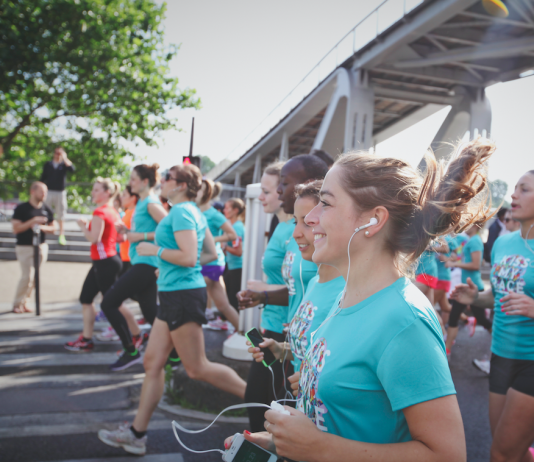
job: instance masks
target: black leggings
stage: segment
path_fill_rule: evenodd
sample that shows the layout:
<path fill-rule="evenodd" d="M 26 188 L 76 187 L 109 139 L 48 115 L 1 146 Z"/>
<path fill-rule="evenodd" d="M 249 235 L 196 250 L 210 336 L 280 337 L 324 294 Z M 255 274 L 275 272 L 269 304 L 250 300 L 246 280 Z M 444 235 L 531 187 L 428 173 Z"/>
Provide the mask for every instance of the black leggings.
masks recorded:
<path fill-rule="evenodd" d="M 253 361 L 250 367 L 244 399 L 246 403 L 261 403 L 269 405 L 273 400 L 285 398 L 285 388 L 291 392 L 290 384 L 287 378 L 293 374 L 293 365 L 287 360 L 283 365 L 280 361 L 276 361 L 271 367 L 274 374 L 275 381 L 276 398 L 273 394 L 273 379 L 270 370 L 261 363 Z M 265 412 L 265 408 L 256 407 L 252 408 L 247 408 L 250 422 L 250 427 L 252 432 L 258 432 L 265 431 L 264 424 L 265 420 L 264 416 Z M 264 334 L 265 338 L 271 338 L 281 343 L 285 341 L 285 334 L 281 334 L 266 330 Z M 283 366 L 286 370 L 286 384 L 284 389 L 283 382 Z M 293 405 L 293 403 L 284 403 L 288 405 Z"/>
<path fill-rule="evenodd" d="M 448 323 L 449 327 L 455 328 L 458 327 L 458 322 L 461 314 L 467 306 L 460 303 L 455 300 L 451 300 L 451 311 L 449 315 L 449 319 Z M 477 307 L 471 306 L 471 310 L 476 319 L 478 325 L 482 325 L 485 329 L 491 331 L 492 326 L 492 322 L 486 317 L 484 308 Z"/>
<path fill-rule="evenodd" d="M 116 280 L 122 266 L 122 263 L 119 256 L 115 254 L 115 256 L 100 260 L 93 260 L 92 266 L 87 275 L 83 285 L 80 297 L 80 302 L 83 304 L 92 304 L 95 297 L 100 291 L 104 296 Z"/>
<path fill-rule="evenodd" d="M 153 324 L 157 311 L 157 278 L 155 274 L 156 268 L 150 265 L 141 263 L 134 265 L 116 281 L 105 295 L 100 307 L 104 312 L 108 320 L 120 338 L 124 348 L 130 347 L 133 343 L 131 334 L 124 316 L 120 313 L 119 308 L 124 301 L 129 298 L 135 298 L 138 302 L 144 317 L 148 323 Z"/>
<path fill-rule="evenodd" d="M 230 270 L 226 268 L 223 274 L 223 277 L 226 288 L 226 290 L 230 305 L 234 307 L 238 312 L 238 305 L 237 294 L 241 289 L 241 284 L 242 268 Z"/>

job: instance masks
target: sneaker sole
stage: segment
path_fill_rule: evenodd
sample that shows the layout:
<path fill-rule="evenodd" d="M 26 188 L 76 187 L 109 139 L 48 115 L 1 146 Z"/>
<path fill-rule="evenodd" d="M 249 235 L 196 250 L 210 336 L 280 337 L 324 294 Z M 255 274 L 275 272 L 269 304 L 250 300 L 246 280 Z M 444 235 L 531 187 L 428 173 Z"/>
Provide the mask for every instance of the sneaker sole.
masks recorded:
<path fill-rule="evenodd" d="M 487 375 L 489 375 L 489 372 L 484 370 L 476 364 L 474 360 L 473 359 L 472 364 L 477 370 L 478 370 L 486 374 Z"/>
<path fill-rule="evenodd" d="M 110 367 L 110 370 L 113 371 L 121 371 L 126 369 L 136 364 L 142 363 L 143 359 L 144 358 L 140 357 L 120 367 Z"/>
<path fill-rule="evenodd" d="M 66 346 L 67 345 L 63 346 L 69 351 L 73 352 L 82 353 L 86 353 L 94 351 L 94 349 L 79 349 L 81 348 Z"/>
<path fill-rule="evenodd" d="M 143 449 L 134 447 L 127 444 L 123 444 L 112 441 L 100 435 L 99 431 L 98 436 L 99 440 L 108 445 L 117 448 L 122 448 L 127 452 L 136 455 L 145 455 L 146 451 L 146 448 Z"/>

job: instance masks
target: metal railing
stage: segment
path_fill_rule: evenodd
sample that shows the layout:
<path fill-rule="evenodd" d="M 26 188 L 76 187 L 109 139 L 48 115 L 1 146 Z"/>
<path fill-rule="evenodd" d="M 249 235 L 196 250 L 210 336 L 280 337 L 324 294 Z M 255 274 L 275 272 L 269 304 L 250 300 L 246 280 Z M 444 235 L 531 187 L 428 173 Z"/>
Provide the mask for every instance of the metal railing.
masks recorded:
<path fill-rule="evenodd" d="M 391 26 L 426 0 L 384 0 L 371 12 L 359 22 L 336 43 L 326 54 L 277 105 L 224 159 L 233 161 L 246 152 L 253 146 L 322 82 L 327 77 L 345 61 Z"/>

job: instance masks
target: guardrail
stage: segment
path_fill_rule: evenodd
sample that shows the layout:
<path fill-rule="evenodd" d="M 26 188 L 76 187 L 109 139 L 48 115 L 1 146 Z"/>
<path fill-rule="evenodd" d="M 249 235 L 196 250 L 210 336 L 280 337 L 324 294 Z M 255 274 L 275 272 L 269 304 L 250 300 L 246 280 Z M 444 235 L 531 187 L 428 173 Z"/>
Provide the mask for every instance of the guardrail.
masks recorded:
<path fill-rule="evenodd" d="M 226 156 L 224 160 L 235 161 L 238 157 L 246 152 L 253 146 L 308 95 L 341 64 L 395 23 L 403 18 L 416 7 L 426 0 L 385 0 L 342 37 L 334 47 L 325 55 L 254 129 Z"/>

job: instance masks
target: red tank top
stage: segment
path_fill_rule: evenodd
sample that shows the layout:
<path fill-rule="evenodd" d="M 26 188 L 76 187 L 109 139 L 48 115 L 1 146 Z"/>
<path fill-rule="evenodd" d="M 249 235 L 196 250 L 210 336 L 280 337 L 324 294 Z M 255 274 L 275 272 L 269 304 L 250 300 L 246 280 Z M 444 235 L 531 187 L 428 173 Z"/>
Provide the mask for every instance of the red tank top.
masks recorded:
<path fill-rule="evenodd" d="M 116 244 L 116 240 L 117 234 L 115 224 L 120 218 L 118 212 L 110 205 L 105 205 L 97 208 L 93 213 L 93 217 L 98 216 L 104 221 L 104 229 L 101 240 L 100 242 L 91 245 L 90 251 L 92 260 L 102 260 L 117 255 Z M 89 230 L 91 230 L 92 221 L 89 225 Z"/>

